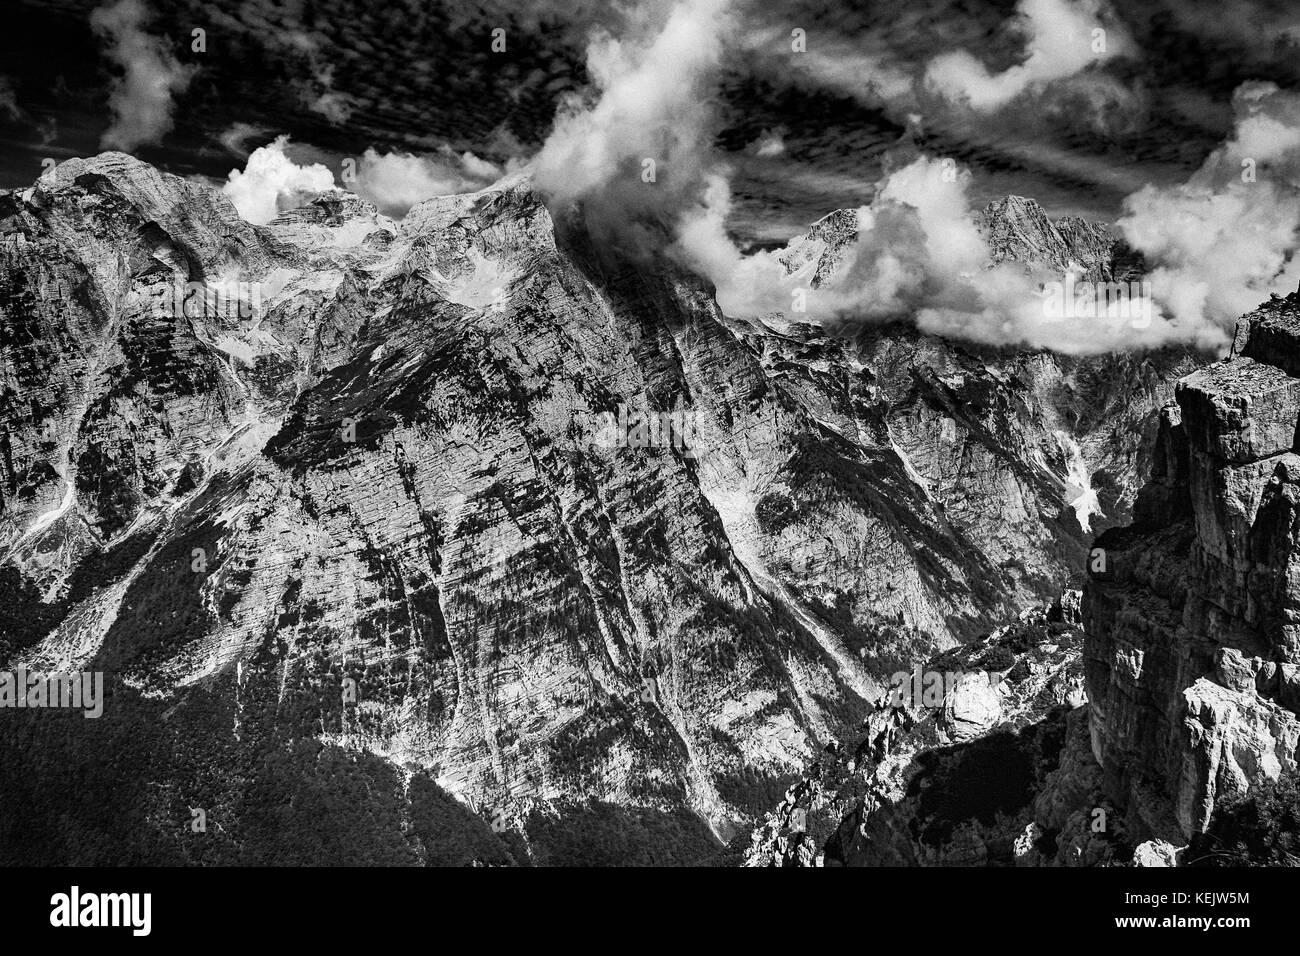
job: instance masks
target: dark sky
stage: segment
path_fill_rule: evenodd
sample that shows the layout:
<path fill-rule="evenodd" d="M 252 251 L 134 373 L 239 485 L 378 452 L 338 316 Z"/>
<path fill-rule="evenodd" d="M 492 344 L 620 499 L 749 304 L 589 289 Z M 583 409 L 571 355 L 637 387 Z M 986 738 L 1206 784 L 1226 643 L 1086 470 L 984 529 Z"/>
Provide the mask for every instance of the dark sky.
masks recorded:
<path fill-rule="evenodd" d="M 1024 103 L 986 115 L 934 101 L 870 95 L 854 90 L 855 56 L 861 51 L 919 76 L 928 60 L 942 51 L 967 50 L 995 71 L 1024 58 L 1024 47 L 1006 25 L 1017 7 L 1013 1 L 919 0 L 825 5 L 782 2 L 742 4 L 746 31 L 776 37 L 769 45 L 742 44 L 726 59 L 717 84 L 717 148 L 733 164 L 737 231 L 766 240 L 790 234 L 830 210 L 867 202 L 885 161 L 922 150 L 951 157 L 976 172 L 980 197 L 1016 192 L 1038 198 L 1054 212 L 1113 218 L 1122 197 L 1145 183 L 1181 182 L 1232 129 L 1231 92 L 1246 80 L 1271 80 L 1286 89 L 1300 89 L 1300 13 L 1295 4 L 1254 2 L 1129 3 L 1108 8 L 1133 41 L 1132 55 L 1108 64 L 1102 82 L 1053 85 Z M 630 30 L 611 4 L 553 0 L 528 4 L 351 0 L 143 0 L 149 32 L 194 76 L 175 100 L 173 127 L 156 143 L 139 145 L 133 153 L 170 171 L 223 179 L 248 150 L 288 133 L 304 155 L 332 166 L 369 148 L 422 152 L 448 146 L 497 162 L 530 155 L 547 135 L 561 98 L 586 87 L 585 50 L 593 29 Z M 95 0 L 7 0 L 6 23 L 0 34 L 0 80 L 13 96 L 0 96 L 0 187 L 27 186 L 41 173 L 41 160 L 95 154 L 111 119 L 107 92 L 116 67 L 89 23 Z M 786 39 L 792 24 L 807 30 L 809 50 L 836 79 L 794 68 Z M 760 157 L 755 142 L 775 130 L 785 150 Z M 191 29 L 206 30 L 206 53 L 191 51 Z M 506 30 L 506 52 L 491 51 L 492 30 Z"/>

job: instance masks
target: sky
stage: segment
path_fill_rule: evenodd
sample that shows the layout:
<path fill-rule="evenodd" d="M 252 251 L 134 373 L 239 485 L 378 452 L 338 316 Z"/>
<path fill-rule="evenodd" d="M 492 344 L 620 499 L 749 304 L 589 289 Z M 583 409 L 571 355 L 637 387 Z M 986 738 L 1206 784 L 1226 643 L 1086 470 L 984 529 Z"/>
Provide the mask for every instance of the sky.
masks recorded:
<path fill-rule="evenodd" d="M 316 0 L 12 0 L 0 37 L 0 188 L 30 185 L 47 163 L 118 148 L 174 173 L 222 184 L 259 218 L 273 215 L 286 190 L 336 184 L 359 191 L 396 216 L 425 195 L 473 189 L 517 168 L 534 168 L 554 199 L 581 201 L 596 212 L 639 202 L 638 213 L 699 241 L 680 255 L 708 271 L 789 239 L 835 208 L 872 208 L 892 175 L 940 159 L 960 168 L 962 209 L 1011 193 L 1038 199 L 1052 216 L 1075 215 L 1123 224 L 1178 281 L 1165 311 L 1215 321 L 1289 269 L 1294 242 L 1293 99 L 1300 88 L 1300 4 L 1259 0 L 882 0 L 827 4 L 788 0 L 661 0 L 605 4 L 583 0 L 398 0 L 382 4 Z M 1186 292 L 1187 276 L 1205 264 L 1193 238 L 1225 233 L 1229 216 L 1269 217 L 1224 279 L 1243 286 L 1211 310 L 1205 290 Z M 1247 136 L 1279 181 L 1247 194 L 1232 181 Z M 651 153 L 658 160 L 659 189 L 650 203 L 618 177 Z M 714 218 L 734 251 L 703 248 Z"/>

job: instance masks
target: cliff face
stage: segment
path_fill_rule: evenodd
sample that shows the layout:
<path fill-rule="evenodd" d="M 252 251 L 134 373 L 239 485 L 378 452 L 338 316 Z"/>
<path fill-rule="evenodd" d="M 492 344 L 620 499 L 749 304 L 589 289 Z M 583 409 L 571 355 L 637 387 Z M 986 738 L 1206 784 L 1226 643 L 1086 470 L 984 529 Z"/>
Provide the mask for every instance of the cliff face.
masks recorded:
<path fill-rule="evenodd" d="M 0 570 L 15 596 L 0 627 L 0 665 L 105 671 L 113 704 L 83 739 L 54 735 L 30 713 L 0 757 L 30 770 L 5 805 L 30 807 L 9 826 L 57 827 L 85 808 L 40 803 L 41 782 L 83 765 L 131 798 L 111 826 L 147 834 L 140 859 L 249 861 L 285 823 L 266 811 L 329 763 L 347 767 L 362 806 L 328 811 L 366 815 L 398 859 L 431 860 L 450 829 L 475 834 L 464 854 L 566 863 L 575 844 L 640 860 L 657 844 L 688 860 L 742 831 L 828 742 L 852 738 L 890 673 L 997 626 L 1079 573 L 1095 508 L 1078 506 L 1081 479 L 1111 520 L 1123 516 L 1142 470 L 1141 436 L 1188 356 L 1079 360 L 955 345 L 894 328 L 845 337 L 724 318 L 699 282 L 666 266 L 611 265 L 549 214 L 526 180 L 421 204 L 397 224 L 353 196 L 327 194 L 261 228 L 243 223 L 222 196 L 116 153 L 65 163 L 28 190 L 0 193 Z M 656 440 L 611 442 L 601 430 L 627 413 L 677 414 Z M 224 291 L 224 307 L 157 308 L 177 281 Z M 186 829 L 189 807 L 211 808 L 225 835 L 205 843 Z M 1018 220 L 1007 228 L 1035 248 L 1045 241 Z M 321 860 L 349 859 L 347 846 L 329 846 Z M 70 844 L 50 859 L 87 862 Z M 106 768 L 97 754 L 118 747 L 124 756 Z M 498 846 L 504 832 L 523 834 L 526 844 Z"/>
<path fill-rule="evenodd" d="M 1296 767 L 1300 727 L 1300 634 L 1297 629 L 1300 466 L 1295 438 L 1300 405 L 1300 308 L 1295 295 L 1274 300 L 1241 320 L 1230 357 L 1185 377 L 1177 385 L 1175 401 L 1163 409 L 1151 480 L 1138 497 L 1133 525 L 1108 531 L 1097 540 L 1085 595 L 1086 655 L 1092 749 L 1103 769 L 1106 792 L 1129 809 L 1132 820 L 1158 838 L 1177 843 L 1205 829 L 1217 804 Z"/>
<path fill-rule="evenodd" d="M 1099 770 L 1088 752 L 1077 592 L 1068 592 L 1055 605 L 1025 611 L 1018 621 L 919 665 L 920 694 L 911 680 L 879 698 L 855 746 L 828 748 L 754 832 L 745 860 L 750 866 L 1092 865 L 1124 858 L 1124 834 L 1117 820 L 1096 830 L 1096 811 L 1109 812 L 1097 789 Z"/>

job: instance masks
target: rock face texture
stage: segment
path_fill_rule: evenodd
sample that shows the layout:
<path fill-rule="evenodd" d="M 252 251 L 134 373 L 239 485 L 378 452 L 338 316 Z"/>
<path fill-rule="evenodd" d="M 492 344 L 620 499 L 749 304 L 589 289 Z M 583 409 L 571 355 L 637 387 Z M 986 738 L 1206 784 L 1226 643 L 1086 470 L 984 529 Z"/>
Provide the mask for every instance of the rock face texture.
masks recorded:
<path fill-rule="evenodd" d="M 1141 269 L 1140 256 L 1118 242 L 1106 226 L 1074 217 L 1051 221 L 1037 202 L 1023 197 L 1009 196 L 989 204 L 982 213 L 981 227 L 993 253 L 992 262 L 1012 261 L 1045 265 L 1060 273 L 1073 269 L 1081 280 L 1096 282 L 1123 281 L 1139 277 Z"/>
<path fill-rule="evenodd" d="M 1147 466 L 1143 442 L 1190 355 L 1084 359 L 960 346 L 893 327 L 842 333 L 723 317 L 706 287 L 670 266 L 609 262 L 571 222 L 554 220 L 526 179 L 420 204 L 398 224 L 350 194 L 326 194 L 260 228 L 244 223 L 220 194 L 111 153 L 63 164 L 30 188 L 0 194 L 0 582 L 13 597 L 0 618 L 0 667 L 104 671 L 110 686 L 104 717 L 3 711 L 0 764 L 25 769 L 3 780 L 0 859 L 33 862 L 694 862 L 744 833 L 828 744 L 855 739 L 893 672 L 994 629 L 1080 574 L 1091 523 L 1123 520 Z M 1260 372 L 1271 410 L 1252 432 L 1232 388 L 1205 383 L 1206 425 L 1234 472 L 1174 463 L 1167 435 L 1155 465 L 1243 489 L 1277 450 L 1291 392 L 1273 372 Z M 987 213 L 996 255 L 1046 255 L 1117 269 L 1105 235 L 1083 224 L 1052 224 L 1019 199 Z M 996 719 L 990 693 L 959 687 L 949 719 L 969 737 Z M 793 254 L 825 256 L 851 238 L 839 213 L 790 246 Z M 678 423 L 630 440 L 601 437 L 609 422 L 646 414 Z M 49 791 L 72 775 L 116 796 L 108 808 Z M 1249 531 L 1231 512 L 1212 552 L 1225 568 Z M 1283 588 L 1287 567 L 1269 565 L 1268 587 Z M 1279 696 L 1288 663 L 1271 657 Z M 177 306 L 178 282 L 203 293 Z M 31 830 L 58 835 L 33 849 Z M 1264 647 L 1239 649 L 1247 668 Z"/>
<path fill-rule="evenodd" d="M 944 690 L 931 695 L 910 693 L 881 695 L 855 747 L 828 749 L 753 832 L 745 865 L 904 866 L 1081 866 L 1129 862 L 1135 850 L 1121 813 L 1101 791 L 1101 772 L 1089 748 L 1078 592 L 1068 592 L 1054 605 L 1032 610 L 980 640 L 949 651 L 916 668 L 921 675 L 946 675 Z"/>
<path fill-rule="evenodd" d="M 1167 843 L 1180 843 L 1205 829 L 1216 806 L 1296 767 L 1300 730 L 1300 633 L 1297 629 L 1300 475 L 1296 430 L 1300 412 L 1300 304 L 1295 296 L 1274 300 L 1241 320 L 1230 358 L 1194 372 L 1177 383 L 1175 401 L 1163 409 L 1151 480 L 1138 497 L 1131 526 L 1109 530 L 1096 541 L 1083 607 L 1087 632 L 1086 665 L 1093 753 L 1103 769 L 1106 793 L 1127 809 L 1131 825 Z"/>

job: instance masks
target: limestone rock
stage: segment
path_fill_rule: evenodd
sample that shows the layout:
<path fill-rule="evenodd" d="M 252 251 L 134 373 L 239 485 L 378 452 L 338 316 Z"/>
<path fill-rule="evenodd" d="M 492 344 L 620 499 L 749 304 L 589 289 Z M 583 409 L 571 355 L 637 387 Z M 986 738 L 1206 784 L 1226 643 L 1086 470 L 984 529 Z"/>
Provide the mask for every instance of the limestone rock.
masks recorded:
<path fill-rule="evenodd" d="M 1157 832 L 1175 820 L 1180 841 L 1205 829 L 1219 801 L 1247 793 L 1257 784 L 1295 770 L 1299 726 L 1295 677 L 1300 651 L 1293 622 L 1300 597 L 1300 535 L 1295 517 L 1300 463 L 1294 445 L 1300 390 L 1295 344 L 1300 336 L 1300 315 L 1291 299 L 1276 299 L 1241 321 L 1231 357 L 1184 378 L 1176 388 L 1176 404 L 1163 415 L 1151 481 L 1139 495 L 1132 527 L 1107 531 L 1094 544 L 1105 557 L 1105 570 L 1094 569 L 1084 593 L 1085 647 L 1092 743 L 1108 796 Z"/>
<path fill-rule="evenodd" d="M 986 673 L 964 673 L 944 701 L 943 721 L 957 741 L 979 736 L 999 721 L 1002 715 L 1001 697 Z"/>
<path fill-rule="evenodd" d="M 1135 850 L 1133 864 L 1140 867 L 1177 867 L 1186 850 L 1185 846 L 1179 847 L 1160 840 L 1148 840 L 1139 845 Z"/>

